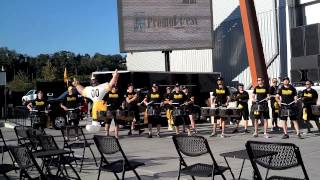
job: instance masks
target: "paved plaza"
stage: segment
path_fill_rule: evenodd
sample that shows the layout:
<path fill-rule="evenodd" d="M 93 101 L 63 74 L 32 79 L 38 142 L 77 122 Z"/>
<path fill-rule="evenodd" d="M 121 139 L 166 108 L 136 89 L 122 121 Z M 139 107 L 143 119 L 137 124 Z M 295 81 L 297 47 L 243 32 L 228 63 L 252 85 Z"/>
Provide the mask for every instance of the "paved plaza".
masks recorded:
<path fill-rule="evenodd" d="M 129 159 L 145 162 L 145 166 L 139 167 L 137 170 L 142 179 L 150 180 L 154 179 L 165 180 L 177 179 L 178 161 L 178 156 L 171 137 L 174 133 L 162 127 L 162 138 L 153 137 L 152 139 L 148 138 L 146 133 L 139 137 L 136 133 L 129 137 L 125 129 L 121 131 L 121 135 L 120 142 Z M 240 133 L 236 134 L 231 134 L 233 128 L 228 128 L 227 133 L 225 138 L 215 137 L 209 137 L 210 131 L 209 124 L 199 124 L 199 135 L 206 137 L 208 140 L 212 151 L 216 159 L 220 165 L 226 165 L 225 161 L 220 155 L 220 153 L 244 149 L 246 140 L 253 140 L 279 142 L 289 142 L 294 143 L 299 146 L 302 154 L 303 160 L 310 178 L 313 180 L 319 179 L 320 175 L 320 171 L 318 170 L 320 159 L 320 136 L 316 133 L 303 135 L 303 139 L 298 139 L 291 130 L 290 139 L 286 140 L 281 139 L 282 134 L 271 133 L 271 139 L 264 139 L 262 134 L 257 138 L 253 138 L 251 134 L 244 134 Z M 87 150 L 85 163 L 83 170 L 80 174 L 81 178 L 86 180 L 97 179 L 98 169 L 94 164 L 91 154 Z M 9 145 L 15 145 L 17 144 L 15 135 L 13 129 L 1 127 L 3 134 Z M 242 160 L 230 158 L 228 161 L 236 177 L 238 176 L 242 161 Z M 244 171 L 242 175 L 242 179 L 252 179 L 252 170 L 250 162 L 246 160 L 244 167 Z M 62 147 L 63 140 L 61 136 L 61 132 L 56 130 L 48 129 L 47 128 L 46 133 L 54 136 L 60 147 Z M 302 170 L 297 168 L 287 171 L 283 171 L 281 175 L 288 175 L 296 177 L 302 177 Z M 113 180 L 115 178 L 112 173 L 102 172 L 100 179 Z M 210 163 L 208 156 L 204 156 L 204 157 L 193 159 L 188 158 L 189 162 L 195 162 L 195 160 Z M 8 175 L 14 179 L 18 179 L 18 173 L 12 172 Z M 133 173 L 129 172 L 126 175 L 126 179 L 135 179 Z M 93 150 L 96 156 L 99 160 L 100 156 L 95 146 L 93 146 Z M 232 179 L 231 174 L 228 172 L 225 173 L 227 179 Z M 4 162 L 10 162 L 7 154 L 5 154 Z M 85 132 L 88 139 L 92 138 L 92 134 Z M 279 172 L 270 171 L 269 175 L 279 174 Z M 191 177 L 185 176 L 180 179 L 191 179 Z M 76 154 L 80 155 L 82 151 L 76 150 Z M 216 175 L 216 179 L 222 179 L 222 178 Z M 97 134 L 103 134 L 106 132 L 102 131 Z M 79 171 L 79 166 L 75 168 Z M 199 179 L 206 179 L 204 178 L 196 178 Z"/>

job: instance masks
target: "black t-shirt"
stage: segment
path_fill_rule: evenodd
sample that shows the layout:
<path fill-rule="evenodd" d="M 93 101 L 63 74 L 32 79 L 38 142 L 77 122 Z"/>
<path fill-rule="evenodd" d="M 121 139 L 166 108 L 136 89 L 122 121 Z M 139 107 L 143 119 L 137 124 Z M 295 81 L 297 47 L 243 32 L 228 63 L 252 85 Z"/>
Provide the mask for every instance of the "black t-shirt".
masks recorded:
<path fill-rule="evenodd" d="M 227 101 L 227 97 L 230 96 L 230 93 L 227 87 L 223 86 L 225 87 L 221 88 L 218 87 L 213 90 L 213 96 L 216 98 L 215 101 L 216 104 L 221 105 L 225 104 Z"/>
<path fill-rule="evenodd" d="M 234 94 L 236 95 L 237 105 L 239 105 L 239 104 L 244 107 L 248 107 L 248 103 L 247 100 L 249 99 L 249 95 L 248 92 L 244 91 L 242 93 L 239 91 L 238 91 Z"/>
<path fill-rule="evenodd" d="M 270 94 L 269 92 L 269 88 L 266 86 L 261 86 L 263 87 L 257 86 L 254 88 L 253 94 L 256 94 L 256 97 L 257 101 L 260 101 L 266 98 L 267 98 L 268 94 Z"/>
<path fill-rule="evenodd" d="M 149 102 L 152 101 L 154 103 L 161 103 L 162 99 L 162 98 L 159 92 L 151 92 L 147 94 L 146 97 Z"/>
<path fill-rule="evenodd" d="M 69 95 L 69 94 L 64 98 L 63 105 L 66 106 L 68 108 L 77 108 L 77 107 L 79 103 L 79 99 L 77 95 Z"/>
<path fill-rule="evenodd" d="M 277 93 L 280 97 L 281 95 L 282 103 L 284 103 L 288 104 L 294 101 L 294 97 L 297 95 L 297 91 L 296 90 L 292 85 L 288 85 L 288 87 L 285 87 L 284 85 L 282 86 L 280 87 L 282 88 L 279 88 Z"/>
<path fill-rule="evenodd" d="M 40 99 L 36 98 L 32 103 L 32 107 L 33 106 L 35 110 L 41 111 L 45 111 L 45 110 L 47 106 L 47 101 L 44 99 Z"/>
<path fill-rule="evenodd" d="M 312 89 L 306 90 L 308 89 L 303 90 L 302 94 L 303 100 L 304 105 L 316 105 L 318 97 L 318 95 L 317 91 L 311 88 Z"/>
<path fill-rule="evenodd" d="M 134 107 L 138 107 L 137 106 L 138 101 L 137 103 L 138 97 L 137 99 L 129 103 L 128 102 L 128 107 L 129 109 Z M 133 97 L 134 99 L 134 96 L 138 93 L 134 92 L 129 93 L 131 92 L 127 92 L 124 97 L 127 98 L 129 98 L 130 101 Z"/>
<path fill-rule="evenodd" d="M 108 105 L 110 105 L 110 109 L 118 109 L 120 108 L 123 101 L 123 97 L 122 99 L 121 96 L 118 92 L 112 93 L 111 91 L 109 92 L 104 96 L 103 100 L 107 102 Z"/>
<path fill-rule="evenodd" d="M 181 91 L 177 93 L 175 90 L 172 94 L 171 92 L 170 101 L 171 99 L 173 103 L 178 103 L 180 105 L 184 103 L 187 99 L 187 96 Z"/>
<path fill-rule="evenodd" d="M 271 96 L 271 101 L 275 101 L 275 97 L 274 97 L 277 93 L 278 86 L 271 86 L 269 91 L 270 95 L 274 96 L 272 98 Z"/>

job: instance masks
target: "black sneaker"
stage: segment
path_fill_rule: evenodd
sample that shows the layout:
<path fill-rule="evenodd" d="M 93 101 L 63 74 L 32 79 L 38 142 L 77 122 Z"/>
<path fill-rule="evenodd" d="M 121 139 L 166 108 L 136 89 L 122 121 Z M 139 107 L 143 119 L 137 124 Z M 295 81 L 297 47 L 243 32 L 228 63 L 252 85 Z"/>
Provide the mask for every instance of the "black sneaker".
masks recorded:
<path fill-rule="evenodd" d="M 289 135 L 288 134 L 284 134 L 282 137 L 282 139 L 289 139 Z"/>
<path fill-rule="evenodd" d="M 245 135 L 246 134 L 250 133 L 246 128 L 244 131 Z"/>
<path fill-rule="evenodd" d="M 139 129 L 139 135 L 141 135 L 144 131 L 144 129 Z"/>
<path fill-rule="evenodd" d="M 152 138 L 152 134 L 150 133 L 149 132 L 148 138 Z"/>
<path fill-rule="evenodd" d="M 233 133 L 238 133 L 239 132 L 238 129 L 234 129 L 232 133 L 235 134 Z"/>
<path fill-rule="evenodd" d="M 128 134 L 130 137 L 132 135 L 132 131 L 129 131 Z"/>
<path fill-rule="evenodd" d="M 300 139 L 302 139 L 302 137 L 300 133 L 296 135 L 298 136 L 297 137 Z"/>

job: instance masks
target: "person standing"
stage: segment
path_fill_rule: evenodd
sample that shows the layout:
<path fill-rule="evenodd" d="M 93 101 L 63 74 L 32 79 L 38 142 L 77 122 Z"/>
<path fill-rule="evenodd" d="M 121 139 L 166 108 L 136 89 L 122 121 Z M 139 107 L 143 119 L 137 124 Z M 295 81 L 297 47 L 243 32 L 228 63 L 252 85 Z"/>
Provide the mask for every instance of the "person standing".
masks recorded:
<path fill-rule="evenodd" d="M 190 127 L 190 123 L 191 124 L 189 119 L 184 119 L 182 110 L 183 111 L 181 106 L 187 101 L 187 96 L 181 91 L 180 86 L 178 83 L 175 86 L 175 91 L 171 93 L 170 102 L 171 106 L 172 104 L 174 108 L 173 110 L 173 114 L 176 111 L 181 113 L 175 116 L 174 117 L 174 123 L 176 134 L 180 134 L 180 127 L 181 125 L 185 125 L 187 128 L 188 135 L 191 135 Z"/>
<path fill-rule="evenodd" d="M 41 128 L 40 129 L 44 130 L 46 127 L 48 118 L 46 114 L 47 111 L 49 106 L 46 99 L 44 97 L 44 93 L 40 90 L 38 90 L 36 99 L 28 104 L 27 107 L 31 113 L 34 109 L 36 112 L 34 113 L 36 113 L 39 119 L 39 122 L 34 122 L 33 124 L 33 128 L 37 129 Z"/>
<path fill-rule="evenodd" d="M 249 113 L 248 104 L 249 96 L 248 92 L 244 90 L 244 86 L 243 84 L 239 84 L 238 86 L 238 90 L 235 94 L 235 98 L 237 102 L 237 106 L 241 111 L 241 115 L 239 119 L 238 119 L 236 123 L 236 127 L 233 133 L 237 133 L 238 131 L 239 125 L 242 119 L 244 120 L 244 129 L 245 127 L 244 133 L 249 133 L 248 128 Z"/>
<path fill-rule="evenodd" d="M 278 90 L 276 98 L 281 107 L 280 112 L 286 110 L 284 109 L 289 109 L 292 114 L 285 115 L 281 115 L 280 119 L 282 120 L 283 124 L 283 128 L 284 134 L 282 138 L 283 139 L 289 139 L 288 130 L 287 122 L 288 116 L 292 122 L 293 120 L 294 127 L 296 131 L 296 134 L 298 138 L 302 138 L 301 137 L 299 126 L 297 119 L 298 110 L 297 107 L 297 99 L 298 101 L 297 93 L 296 89 L 290 84 L 290 79 L 286 76 L 283 80 L 283 85 Z"/>
<path fill-rule="evenodd" d="M 258 85 L 254 88 L 252 97 L 253 101 L 253 110 L 255 106 L 256 108 L 261 107 L 263 108 L 261 109 L 255 109 L 254 112 L 254 127 L 255 131 L 254 132 L 253 137 L 258 137 L 258 124 L 259 120 L 263 121 L 264 127 L 264 136 L 265 138 L 269 138 L 268 129 L 268 121 L 270 117 L 269 114 L 268 99 L 270 98 L 269 89 L 264 83 L 264 79 L 260 77 L 256 80 L 258 81 L 257 83 Z"/>
<path fill-rule="evenodd" d="M 230 93 L 228 89 L 224 84 L 223 78 L 222 77 L 218 77 L 217 82 L 217 87 L 213 90 L 212 101 L 213 107 L 227 107 L 230 101 Z M 224 138 L 225 123 L 225 119 L 224 117 L 216 116 L 214 118 L 212 134 L 211 133 L 210 137 L 216 136 L 216 134 L 217 120 L 220 119 L 221 123 L 221 130 L 222 130 L 221 134 L 221 138 Z"/>
<path fill-rule="evenodd" d="M 162 101 L 162 97 L 159 92 L 158 89 L 158 84 L 154 83 L 153 83 L 152 87 L 152 91 L 146 95 L 146 96 L 144 99 L 144 103 L 147 107 L 149 111 L 150 110 L 157 112 L 157 113 L 151 116 L 148 116 L 148 127 L 149 131 L 148 138 L 152 138 L 152 129 L 153 125 L 156 125 L 157 127 L 157 137 L 160 137 L 161 120 L 160 113 L 161 109 L 159 109 L 163 106 Z"/>
<path fill-rule="evenodd" d="M 107 93 L 103 99 L 107 105 L 108 107 L 108 111 L 110 111 L 112 115 L 114 122 L 115 128 L 114 126 L 115 138 L 119 139 L 119 125 L 120 121 L 121 120 L 117 119 L 116 112 L 121 109 L 121 107 L 123 100 L 122 96 L 119 94 L 118 89 L 116 86 L 113 86 L 110 92 Z M 112 119 L 108 119 L 107 118 L 105 127 L 106 133 L 106 135 L 109 136 L 110 127 Z"/>
<path fill-rule="evenodd" d="M 305 86 L 307 87 L 302 91 L 301 98 L 302 96 L 303 106 L 303 118 L 307 126 L 307 133 L 311 133 L 311 128 L 310 120 L 315 120 L 315 122 L 319 132 L 320 132 L 320 125 L 318 117 L 314 116 L 312 112 L 312 106 L 317 104 L 318 95 L 317 91 L 312 88 L 312 82 L 310 81 L 306 81 Z"/>
<path fill-rule="evenodd" d="M 75 118 L 73 119 L 69 119 L 72 121 L 67 123 L 69 123 L 68 125 L 78 126 L 79 125 L 80 117 L 80 109 L 76 109 L 79 108 L 79 104 L 80 104 L 79 100 L 78 95 L 74 93 L 73 88 L 71 85 L 69 88 L 68 86 L 68 93 L 65 97 L 62 103 L 60 103 L 60 107 L 66 112 L 70 111 L 68 110 L 70 109 L 74 109 L 74 112 L 72 113 L 76 114 Z"/>
<path fill-rule="evenodd" d="M 272 112 L 272 126 L 273 126 L 272 130 L 274 131 L 278 131 L 279 129 L 278 125 L 279 111 L 279 105 L 277 101 L 276 100 L 276 96 L 278 87 L 278 83 L 277 78 L 273 78 L 272 80 L 272 84 L 270 88 L 270 101 Z"/>
<path fill-rule="evenodd" d="M 141 134 L 143 131 L 140 126 L 140 116 L 138 104 L 138 94 L 134 91 L 134 87 L 132 83 L 129 83 L 128 85 L 127 92 L 124 97 L 127 104 L 128 113 L 132 115 L 133 115 L 133 120 L 131 123 L 131 127 L 128 133 L 129 136 L 132 135 L 132 131 L 137 128 L 135 124 L 138 123 L 139 134 Z"/>
<path fill-rule="evenodd" d="M 194 132 L 192 133 L 197 133 L 196 124 L 194 118 L 194 102 L 195 98 L 193 94 L 189 92 L 189 88 L 185 86 L 182 89 L 182 91 L 186 94 L 187 98 L 187 104 L 185 109 L 186 111 L 186 117 L 184 118 L 189 118 L 191 123 L 191 130 Z"/>

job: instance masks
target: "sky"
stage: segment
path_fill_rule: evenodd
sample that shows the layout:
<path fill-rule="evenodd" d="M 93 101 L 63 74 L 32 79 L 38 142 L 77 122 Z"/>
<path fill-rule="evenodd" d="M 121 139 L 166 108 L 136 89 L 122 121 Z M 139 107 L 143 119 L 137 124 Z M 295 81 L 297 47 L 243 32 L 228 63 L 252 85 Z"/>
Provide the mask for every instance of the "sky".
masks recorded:
<path fill-rule="evenodd" d="M 119 54 L 117 4 L 117 0 L 0 0 L 0 47 L 7 47 L 12 50 L 15 50 L 19 53 L 35 56 L 39 54 L 51 54 L 58 51 L 65 50 L 73 52 L 83 54 L 87 53 L 91 55 L 96 53 L 109 54 Z"/>

